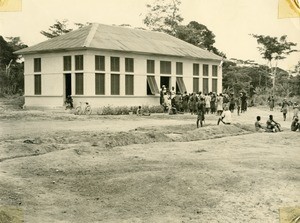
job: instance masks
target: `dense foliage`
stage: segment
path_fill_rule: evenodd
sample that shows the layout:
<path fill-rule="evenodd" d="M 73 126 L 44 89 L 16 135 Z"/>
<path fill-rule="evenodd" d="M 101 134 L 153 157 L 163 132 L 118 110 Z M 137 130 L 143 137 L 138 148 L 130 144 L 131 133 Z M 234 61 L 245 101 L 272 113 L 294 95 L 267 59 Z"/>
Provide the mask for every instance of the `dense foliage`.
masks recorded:
<path fill-rule="evenodd" d="M 17 55 L 12 53 L 15 51 L 27 47 L 21 40 L 19 37 L 8 37 L 8 42 L 0 35 L 0 50 L 1 48 L 0 55 L 0 94 L 5 95 L 9 94 L 9 95 L 23 92 L 24 88 L 24 65 L 21 58 Z"/>

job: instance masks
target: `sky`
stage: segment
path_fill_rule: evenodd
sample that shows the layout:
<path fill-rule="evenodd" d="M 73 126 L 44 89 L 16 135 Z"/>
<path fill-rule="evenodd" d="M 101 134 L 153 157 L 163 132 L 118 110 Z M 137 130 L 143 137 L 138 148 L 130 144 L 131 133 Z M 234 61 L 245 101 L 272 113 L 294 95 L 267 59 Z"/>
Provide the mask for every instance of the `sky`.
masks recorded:
<path fill-rule="evenodd" d="M 267 64 L 261 57 L 256 40 L 248 34 L 258 34 L 279 37 L 283 35 L 288 35 L 288 41 L 297 43 L 296 49 L 300 50 L 300 18 L 296 18 L 278 19 L 278 0 L 181 0 L 180 13 L 184 20 L 181 24 L 185 25 L 192 21 L 196 21 L 207 26 L 215 35 L 215 47 L 226 54 L 227 58 L 248 59 L 253 60 L 261 64 Z M 152 0 L 45 0 L 22 0 L 22 10 L 18 12 L 0 12 L 0 34 L 4 37 L 19 36 L 24 43 L 31 46 L 48 39 L 39 33 L 42 30 L 46 30 L 58 20 L 68 19 L 70 24 L 77 22 L 81 23 L 94 22 L 110 25 L 130 24 L 133 27 L 144 27 L 143 20 L 147 11 L 146 5 L 155 2 Z M 279 61 L 278 66 L 284 69 L 289 70 L 295 66 L 300 59 L 300 52 L 289 55 L 284 61 Z"/>

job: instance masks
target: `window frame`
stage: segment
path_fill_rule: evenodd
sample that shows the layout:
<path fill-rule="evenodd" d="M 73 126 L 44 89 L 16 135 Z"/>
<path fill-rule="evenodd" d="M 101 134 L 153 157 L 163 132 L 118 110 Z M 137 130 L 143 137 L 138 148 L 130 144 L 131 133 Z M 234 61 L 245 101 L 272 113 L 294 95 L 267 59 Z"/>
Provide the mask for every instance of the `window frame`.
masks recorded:
<path fill-rule="evenodd" d="M 110 85 L 111 83 L 111 95 L 120 95 L 120 74 L 112 73 L 111 76 L 110 80 L 111 79 L 110 83 L 111 81 Z M 118 79 L 117 85 L 115 85 L 116 84 L 112 82 L 116 80 L 112 77 L 118 77 L 117 81 Z M 117 89 L 116 87 L 117 86 Z"/>
<path fill-rule="evenodd" d="M 125 72 L 132 72 L 133 74 L 134 70 L 134 58 L 125 58 Z"/>
<path fill-rule="evenodd" d="M 84 73 L 75 73 L 75 95 L 84 95 Z M 78 78 L 82 77 L 81 78 L 81 80 Z M 81 83 L 79 82 L 81 81 Z"/>
<path fill-rule="evenodd" d="M 75 69 L 76 71 L 80 70 L 84 70 L 84 56 L 82 55 L 75 55 Z"/>
<path fill-rule="evenodd" d="M 209 65 L 207 64 L 203 64 L 203 76 L 207 77 L 208 75 L 209 77 Z"/>
<path fill-rule="evenodd" d="M 41 95 L 42 93 L 42 85 L 41 74 L 34 74 L 34 95 Z"/>
<path fill-rule="evenodd" d="M 41 58 L 34 58 L 34 72 L 41 72 L 41 65 L 42 67 L 41 62 Z"/>
<path fill-rule="evenodd" d="M 181 62 L 176 62 L 176 75 L 183 75 L 183 63 Z"/>
<path fill-rule="evenodd" d="M 63 56 L 63 70 L 66 71 L 71 71 L 72 69 L 72 56 Z"/>
<path fill-rule="evenodd" d="M 105 95 L 105 73 L 95 73 L 95 95 Z"/>
<path fill-rule="evenodd" d="M 134 75 L 130 74 L 126 74 L 125 77 L 125 95 L 134 95 Z"/>
<path fill-rule="evenodd" d="M 155 72 L 155 60 L 152 60 L 148 59 L 147 62 L 147 73 L 150 74 L 154 74 Z"/>
<path fill-rule="evenodd" d="M 199 76 L 200 72 L 200 67 L 199 63 L 193 63 L 193 76 Z"/>
<path fill-rule="evenodd" d="M 199 82 L 200 78 L 198 77 L 193 77 L 193 92 L 198 93 L 199 91 L 199 86 L 200 88 L 199 84 L 200 86 Z M 196 84 L 197 82 L 197 85 L 196 90 L 195 87 L 195 81 L 197 80 Z"/>
<path fill-rule="evenodd" d="M 101 55 L 95 55 L 95 70 L 98 71 L 105 71 L 105 56 Z"/>
<path fill-rule="evenodd" d="M 113 72 L 120 72 L 120 57 L 115 57 L 111 56 L 110 59 L 110 70 Z M 116 68 L 118 69 L 115 69 Z"/>
<path fill-rule="evenodd" d="M 212 76 L 214 77 L 218 77 L 218 66 L 216 65 L 212 65 Z"/>
<path fill-rule="evenodd" d="M 160 74 L 172 74 L 172 65 L 171 61 L 160 61 Z"/>

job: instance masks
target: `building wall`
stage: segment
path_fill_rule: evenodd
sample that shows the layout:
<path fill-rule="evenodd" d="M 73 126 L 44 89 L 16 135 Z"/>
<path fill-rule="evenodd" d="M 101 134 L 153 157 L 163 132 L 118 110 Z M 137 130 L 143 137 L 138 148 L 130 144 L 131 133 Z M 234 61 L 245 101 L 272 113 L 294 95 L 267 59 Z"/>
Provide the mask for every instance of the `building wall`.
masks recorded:
<path fill-rule="evenodd" d="M 25 61 L 25 106 L 30 107 L 62 107 L 65 99 L 65 79 L 64 74 L 71 73 L 72 85 L 72 95 L 75 107 L 81 101 L 88 101 L 94 107 L 99 107 L 109 105 L 115 106 L 132 105 L 159 105 L 159 94 L 153 95 L 147 95 L 147 60 L 155 60 L 155 74 L 148 74 L 154 77 L 159 88 L 161 87 L 160 76 L 166 76 L 170 77 L 171 86 L 176 86 L 176 77 L 182 77 L 188 93 L 193 93 L 193 63 L 198 63 L 200 68 L 199 75 L 199 90 L 203 92 L 203 78 L 208 78 L 209 87 L 208 92 L 212 91 L 212 79 L 217 79 L 217 93 L 222 92 L 222 70 L 219 66 L 219 61 L 188 59 L 190 58 L 150 55 L 140 55 L 129 53 L 107 51 L 95 50 L 80 51 L 53 53 L 29 55 L 24 55 Z M 134 74 L 134 95 L 125 95 L 125 58 L 134 58 L 134 72 L 129 74 Z M 95 95 L 95 73 L 105 73 L 105 95 Z M 120 74 L 120 95 L 111 95 L 110 83 L 111 73 Z M 75 95 L 75 73 L 84 73 L 84 95 Z M 95 71 L 95 55 L 105 56 L 105 72 L 101 71 Z M 120 72 L 110 72 L 110 57 L 120 57 Z M 160 61 L 171 61 L 171 75 L 160 74 Z M 34 88 L 34 74 L 41 74 L 41 95 L 35 95 Z M 75 71 L 75 55 L 83 55 L 84 59 L 84 69 L 81 71 Z M 72 69 L 69 71 L 63 71 L 63 56 L 72 56 Z M 41 58 L 41 72 L 34 72 L 34 58 Z M 183 62 L 183 75 L 176 75 L 176 62 Z M 209 64 L 209 73 L 208 77 L 203 77 L 203 64 Z M 218 77 L 212 77 L 212 65 L 218 66 Z"/>

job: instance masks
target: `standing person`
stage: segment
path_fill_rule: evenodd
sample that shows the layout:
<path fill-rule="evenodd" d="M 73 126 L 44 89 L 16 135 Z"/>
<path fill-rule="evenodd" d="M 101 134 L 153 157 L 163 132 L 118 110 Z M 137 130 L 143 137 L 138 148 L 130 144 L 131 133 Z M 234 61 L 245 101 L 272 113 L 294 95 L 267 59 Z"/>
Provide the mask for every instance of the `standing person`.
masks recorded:
<path fill-rule="evenodd" d="M 232 93 L 230 94 L 229 103 L 229 109 L 233 114 L 235 107 L 235 101 L 234 94 Z"/>
<path fill-rule="evenodd" d="M 269 107 L 271 112 L 272 111 L 273 111 L 275 104 L 275 100 L 273 95 L 271 96 L 269 96 L 268 101 Z"/>
<path fill-rule="evenodd" d="M 165 92 L 164 95 L 164 105 L 163 103 L 164 107 L 164 112 L 167 112 L 168 110 L 168 113 L 171 107 L 171 100 L 169 95 L 168 92 Z"/>
<path fill-rule="evenodd" d="M 205 106 L 206 114 L 209 114 L 211 103 L 211 96 L 207 94 L 205 94 Z"/>
<path fill-rule="evenodd" d="M 227 105 L 226 107 L 225 105 L 224 110 L 221 115 L 221 116 L 218 120 L 217 124 L 218 126 L 220 122 L 225 123 L 223 124 L 230 125 L 231 123 L 231 112 L 229 111 Z"/>
<path fill-rule="evenodd" d="M 281 111 L 283 112 L 283 118 L 285 122 L 286 120 L 286 116 L 288 111 L 288 107 L 289 105 L 285 97 L 282 103 Z"/>
<path fill-rule="evenodd" d="M 221 115 L 221 114 L 223 110 L 223 96 L 221 92 L 216 98 L 217 111 L 217 115 Z"/>
<path fill-rule="evenodd" d="M 211 94 L 211 103 L 210 108 L 211 110 L 211 114 L 214 114 L 216 111 L 216 96 L 215 92 L 209 94 Z"/>
<path fill-rule="evenodd" d="M 241 101 L 241 113 L 246 111 L 247 109 L 247 96 L 245 92 L 242 92 Z"/>
<path fill-rule="evenodd" d="M 195 92 L 191 95 L 190 100 L 190 110 L 192 115 L 196 113 L 196 103 L 198 102 L 198 98 Z"/>
<path fill-rule="evenodd" d="M 199 121 L 202 128 L 203 125 L 203 121 L 205 120 L 205 113 L 206 109 L 205 108 L 206 104 L 205 103 L 205 99 L 201 97 L 199 101 L 197 103 L 197 107 L 196 105 L 197 111 L 197 120 L 196 125 L 197 123 L 197 128 L 199 128 Z"/>
<path fill-rule="evenodd" d="M 182 97 L 183 111 L 183 112 L 187 112 L 188 110 L 188 106 L 189 96 L 186 91 L 185 91 Z"/>
<path fill-rule="evenodd" d="M 237 110 L 238 117 L 240 115 L 241 107 L 241 98 L 242 94 L 241 92 L 239 97 L 238 95 L 235 99 Z"/>
<path fill-rule="evenodd" d="M 164 101 L 164 92 L 165 94 L 164 88 L 164 84 L 160 90 L 160 104 L 163 105 Z"/>

